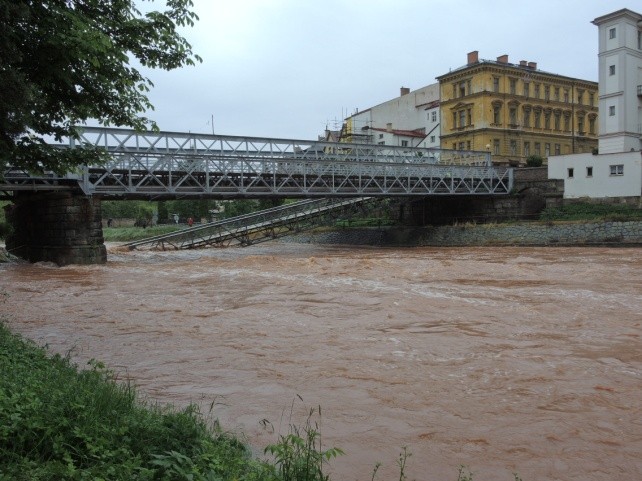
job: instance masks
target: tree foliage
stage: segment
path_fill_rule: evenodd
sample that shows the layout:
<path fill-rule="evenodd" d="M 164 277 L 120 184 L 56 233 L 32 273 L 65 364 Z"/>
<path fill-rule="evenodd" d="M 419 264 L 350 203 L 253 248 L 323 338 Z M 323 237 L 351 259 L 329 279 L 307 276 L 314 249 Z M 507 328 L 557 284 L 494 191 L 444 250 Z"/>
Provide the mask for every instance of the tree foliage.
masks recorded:
<path fill-rule="evenodd" d="M 543 164 L 543 158 L 538 155 L 534 154 L 529 156 L 526 160 L 526 165 L 529 167 L 541 167 Z"/>
<path fill-rule="evenodd" d="M 154 83 L 131 63 L 147 68 L 171 70 L 200 61 L 190 45 L 178 32 L 178 28 L 192 26 L 198 18 L 192 10 L 193 0 L 164 0 L 164 9 L 143 13 L 135 7 L 135 0 L 0 0 L 0 166 L 11 165 L 33 171 L 51 170 L 62 172 L 87 161 L 87 151 L 56 149 L 45 142 L 52 138 L 59 142 L 65 137 L 79 138 L 75 127 L 91 119 L 103 126 L 120 126 L 142 130 L 158 128 L 153 121 L 141 114 L 154 109 L 146 95 Z M 91 161 L 100 160 L 101 154 L 96 150 L 91 152 Z"/>

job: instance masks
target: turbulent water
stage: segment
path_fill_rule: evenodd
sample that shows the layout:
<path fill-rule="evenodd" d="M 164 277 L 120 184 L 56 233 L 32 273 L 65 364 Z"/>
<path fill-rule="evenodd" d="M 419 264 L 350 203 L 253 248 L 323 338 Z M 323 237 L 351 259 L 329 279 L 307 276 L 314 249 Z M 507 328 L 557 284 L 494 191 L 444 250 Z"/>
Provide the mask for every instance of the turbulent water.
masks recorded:
<path fill-rule="evenodd" d="M 376 480 L 398 479 L 397 457 L 405 445 L 412 454 L 405 469 L 409 480 L 456 480 L 458 465 L 469 465 L 476 481 L 512 480 L 515 471 L 525 480 L 642 480 L 642 248 L 448 248 L 372 249 L 275 243 L 250 248 L 175 252 L 123 252 L 112 246 L 108 264 L 100 266 L 1 265 L 0 292 L 6 293 L 0 308 L 9 314 L 9 327 L 61 353 L 70 351 L 81 366 L 92 357 L 103 361 L 123 378 L 131 378 L 150 399 L 182 405 L 196 401 L 218 418 L 224 428 L 244 434 L 258 454 L 292 423 L 303 424 L 307 410 L 321 406 L 321 429 L 324 445 L 341 447 L 347 454 L 331 464 L 333 480 L 370 480 L 376 463 L 383 463 Z"/>

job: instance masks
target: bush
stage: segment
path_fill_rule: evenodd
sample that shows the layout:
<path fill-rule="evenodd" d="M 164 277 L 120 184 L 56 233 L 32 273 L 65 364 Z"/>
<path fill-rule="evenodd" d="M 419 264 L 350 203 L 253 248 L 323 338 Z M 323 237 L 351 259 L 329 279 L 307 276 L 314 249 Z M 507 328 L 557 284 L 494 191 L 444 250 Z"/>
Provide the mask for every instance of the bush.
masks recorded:
<path fill-rule="evenodd" d="M 529 167 L 541 167 L 543 164 L 543 159 L 541 156 L 537 155 L 531 155 L 527 158 L 526 162 L 526 166 Z"/>

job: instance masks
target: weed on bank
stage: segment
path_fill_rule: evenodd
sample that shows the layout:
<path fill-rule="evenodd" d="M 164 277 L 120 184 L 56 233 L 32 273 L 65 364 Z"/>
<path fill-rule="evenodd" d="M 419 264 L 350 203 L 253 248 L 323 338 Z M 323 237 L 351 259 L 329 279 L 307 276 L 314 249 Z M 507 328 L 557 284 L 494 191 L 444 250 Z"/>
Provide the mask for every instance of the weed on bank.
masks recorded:
<path fill-rule="evenodd" d="M 130 385 L 116 382 L 100 363 L 92 363 L 92 369 L 79 371 L 67 358 L 57 355 L 50 357 L 45 350 L 12 334 L 0 322 L 0 480 L 194 480 L 277 480 L 274 467 L 251 458 L 249 450 L 238 440 L 224 433 L 212 431 L 193 406 L 179 411 L 144 404 L 138 400 L 135 391 Z"/>

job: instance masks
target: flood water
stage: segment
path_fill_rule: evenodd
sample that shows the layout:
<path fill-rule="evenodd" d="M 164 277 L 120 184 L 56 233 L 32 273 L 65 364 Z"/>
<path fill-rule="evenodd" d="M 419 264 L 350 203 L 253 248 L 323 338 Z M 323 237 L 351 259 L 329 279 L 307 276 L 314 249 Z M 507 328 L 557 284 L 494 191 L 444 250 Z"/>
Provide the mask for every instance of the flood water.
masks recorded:
<path fill-rule="evenodd" d="M 458 465 L 469 465 L 476 481 L 512 480 L 515 471 L 526 481 L 558 480 L 562 481 L 642 480 L 642 248 L 442 248 L 383 249 L 274 243 L 251 247 L 177 252 L 121 252 L 112 245 L 108 263 L 102 266 L 0 265 L 0 292 L 6 293 L 0 309 L 9 314 L 9 327 L 61 353 L 71 352 L 80 365 L 93 358 L 103 361 L 123 379 L 130 378 L 148 398 L 182 406 L 194 401 L 218 418 L 225 429 L 244 434 L 258 454 L 292 423 L 303 424 L 307 410 L 321 405 L 323 445 L 341 447 L 347 454 L 332 463 L 333 480 L 370 480 L 376 462 L 383 463 L 376 480 L 399 479 L 396 461 L 404 445 L 412 455 L 406 463 L 408 480 L 456 481 Z"/>

